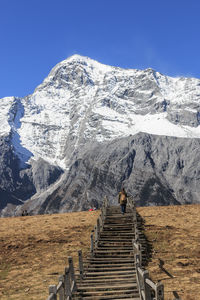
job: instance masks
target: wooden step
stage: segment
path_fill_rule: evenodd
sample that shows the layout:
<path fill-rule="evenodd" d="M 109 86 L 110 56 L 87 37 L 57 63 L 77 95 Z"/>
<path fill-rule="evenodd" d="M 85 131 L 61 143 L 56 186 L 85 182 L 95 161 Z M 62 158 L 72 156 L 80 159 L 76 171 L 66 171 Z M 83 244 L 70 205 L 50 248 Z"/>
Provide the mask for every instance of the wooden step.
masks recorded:
<path fill-rule="evenodd" d="M 111 272 L 115 271 L 119 271 L 119 272 L 123 270 L 125 271 L 125 270 L 129 271 L 127 270 L 134 270 L 135 272 L 135 267 L 131 266 L 130 267 L 128 266 L 118 267 L 120 266 L 112 267 L 114 266 L 107 268 L 109 267 L 103 267 L 105 268 L 100 267 L 96 267 L 97 266 L 93 267 L 88 267 L 86 270 L 86 272 L 99 272 L 97 271 L 102 272 L 102 271 L 104 272 L 108 272 L 113 271 Z"/>
<path fill-rule="evenodd" d="M 107 280 L 116 280 L 120 279 L 125 281 L 126 283 L 126 280 L 131 279 L 134 281 L 136 280 L 136 272 L 115 274 L 109 274 L 109 271 L 108 274 L 103 274 L 103 275 L 98 273 L 99 275 L 94 277 L 90 276 L 87 277 L 86 274 L 84 280 L 80 281 L 83 283 L 84 281 L 88 281 L 92 282 L 94 280 L 106 280 L 107 283 Z"/>
<path fill-rule="evenodd" d="M 84 274 L 83 279 L 77 281 L 77 286 L 78 288 L 76 293 L 73 297 L 73 299 L 97 300 L 104 299 L 131 299 L 140 300 L 137 283 L 134 254 L 132 242 L 135 237 L 135 224 L 133 221 L 133 217 L 132 213 L 128 208 L 126 213 L 123 216 L 120 211 L 120 206 L 115 207 L 110 207 L 107 209 L 107 213 L 104 225 L 100 234 L 97 246 L 94 250 L 93 256 L 88 256 L 84 262 Z"/>
<path fill-rule="evenodd" d="M 135 274 L 137 273 L 133 270 L 124 270 L 120 271 L 111 271 L 107 272 L 109 271 L 102 272 L 104 271 L 98 272 L 86 272 L 85 275 L 87 277 L 96 276 L 107 275 L 105 276 L 112 275 L 127 274 Z"/>
<path fill-rule="evenodd" d="M 116 261 L 112 263 L 108 261 L 106 264 L 104 261 L 95 261 L 91 262 L 88 264 L 86 265 L 85 263 L 85 267 L 90 266 L 98 266 L 103 268 L 106 267 L 115 267 L 120 266 L 118 267 L 123 266 L 135 266 L 135 265 L 134 261 L 130 260 L 132 261 L 128 261 L 127 263 L 121 262 Z"/>
<path fill-rule="evenodd" d="M 113 295 L 109 295 L 93 296 L 95 295 L 87 296 L 82 295 L 80 296 L 73 296 L 72 300 L 73 299 L 78 300 L 83 300 L 81 299 L 88 300 L 105 300 L 103 299 L 110 300 L 108 299 L 122 300 L 126 299 L 133 300 L 141 300 L 141 298 L 140 298 L 138 293 L 135 292 L 131 294 L 123 294 Z"/>
<path fill-rule="evenodd" d="M 86 258 L 86 261 L 97 261 L 101 262 L 102 261 L 109 262 L 113 261 L 111 262 L 119 262 L 119 259 L 114 257 L 111 258 L 107 257 L 102 257 L 98 258 L 94 256 L 90 256 Z M 122 259 L 121 258 L 120 262 L 125 262 L 134 261 L 134 258 L 127 257 Z"/>
<path fill-rule="evenodd" d="M 106 292 L 110 290 L 112 291 L 113 289 L 116 290 L 120 290 L 125 289 L 123 290 L 129 289 L 127 290 L 132 289 L 130 290 L 137 288 L 137 284 L 135 283 L 130 283 L 126 284 L 128 283 L 122 284 L 123 283 L 119 284 L 119 283 L 114 284 L 114 283 L 111 285 L 100 285 L 96 286 L 95 284 L 95 286 L 91 285 L 79 287 L 77 290 L 78 291 L 93 291 L 91 290 L 96 291 L 98 288 L 99 292 L 101 290 L 106 290 Z"/>
<path fill-rule="evenodd" d="M 121 300 L 127 299 L 132 300 L 141 300 L 141 299 L 138 294 L 128 295 L 129 294 L 125 295 L 123 294 L 121 295 L 116 295 L 94 296 L 95 295 L 91 296 L 82 296 L 79 298 L 78 296 L 74 296 L 78 298 L 74 298 L 73 296 L 73 299 L 78 300 L 83 300 L 81 299 L 88 300 L 101 300 L 108 299 L 106 300 L 110 299 Z"/>
<path fill-rule="evenodd" d="M 81 290 L 78 289 L 77 292 L 82 293 L 82 295 L 87 296 L 97 296 L 97 295 L 101 296 L 113 294 L 113 295 L 122 294 L 131 294 L 133 297 L 134 292 L 136 292 L 137 294 L 135 295 L 139 296 L 138 295 L 137 291 L 136 291 L 137 287 L 137 284 L 135 287 L 127 289 L 123 289 L 123 287 L 120 289 L 110 290 L 102 291 L 98 291 L 92 290 L 94 291 L 89 290 L 89 291 L 83 289 Z"/>
<path fill-rule="evenodd" d="M 125 279 L 126 283 L 136 283 L 136 278 L 135 280 L 131 277 L 121 277 L 117 278 L 119 277 L 107 278 L 107 279 L 103 277 L 104 278 L 99 278 L 99 277 L 97 278 L 93 278 L 82 281 L 79 281 L 79 283 L 83 284 L 81 285 L 96 284 L 94 283 L 101 284 L 112 284 L 113 282 L 118 283 L 122 283 L 122 279 Z"/>
<path fill-rule="evenodd" d="M 109 250 L 107 251 L 114 250 L 122 250 L 129 251 L 133 251 L 133 247 L 129 246 L 117 246 L 109 245 L 111 246 L 107 245 L 99 246 L 99 245 L 98 243 L 97 251 L 102 249 L 103 250 Z"/>

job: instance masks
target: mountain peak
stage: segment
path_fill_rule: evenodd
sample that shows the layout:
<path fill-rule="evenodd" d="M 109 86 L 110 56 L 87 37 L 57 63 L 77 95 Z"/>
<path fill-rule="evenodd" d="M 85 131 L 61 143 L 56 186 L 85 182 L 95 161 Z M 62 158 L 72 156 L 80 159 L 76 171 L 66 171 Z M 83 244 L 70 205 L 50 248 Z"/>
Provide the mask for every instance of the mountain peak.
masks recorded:
<path fill-rule="evenodd" d="M 90 58 L 86 56 L 84 56 L 77 54 L 75 54 L 62 61 L 61 64 L 63 63 L 64 65 L 70 63 L 68 62 L 79 63 L 86 66 L 90 66 L 91 68 L 95 68 L 100 69 L 105 71 L 109 71 L 117 67 L 113 67 L 102 63 L 94 59 Z"/>
<path fill-rule="evenodd" d="M 200 136 L 199 96 L 200 92 L 200 81 L 186 78 L 182 79 L 165 76 L 150 68 L 145 70 L 125 69 L 104 65 L 88 57 L 75 54 L 56 65 L 41 85 L 37 87 L 33 94 L 21 100 L 21 106 L 15 106 L 11 100 L 2 101 L 2 117 L 5 121 L 6 132 L 10 132 L 12 126 L 14 140 L 16 149 L 22 149 L 23 144 L 35 157 L 41 157 L 66 168 L 65 153 L 68 144 L 74 151 L 88 140 L 94 140 L 98 142 L 102 142 L 124 136 L 133 135 L 142 132 L 159 135 L 196 138 Z M 7 121 L 8 114 L 10 120 L 18 121 L 18 126 L 14 128 L 16 122 Z M 19 113 L 16 118 L 15 110 L 20 108 Z M 70 144 L 65 141 L 70 139 Z"/>
<path fill-rule="evenodd" d="M 77 54 L 73 54 L 73 55 L 69 57 L 64 61 L 85 61 L 92 60 L 92 59 L 86 56 L 84 56 Z"/>
<path fill-rule="evenodd" d="M 32 201 L 42 192 L 41 199 L 45 200 L 67 177 L 69 172 L 72 177 L 77 175 L 77 161 L 84 160 L 85 154 L 89 155 L 92 167 L 86 170 L 82 169 L 79 174 L 89 174 L 94 169 L 94 181 L 86 180 L 90 186 L 100 178 L 104 178 L 101 167 L 97 175 L 95 166 L 110 166 L 110 159 L 113 167 L 105 171 L 109 174 L 131 174 L 132 170 L 147 168 L 144 172 L 139 175 L 142 179 L 152 166 L 154 172 L 157 161 L 158 165 L 158 175 L 162 172 L 171 174 L 168 178 L 171 183 L 180 171 L 180 178 L 185 179 L 183 171 L 188 160 L 188 178 L 199 175 L 195 168 L 191 172 L 189 155 L 192 144 L 191 140 L 177 138 L 197 138 L 198 140 L 194 146 L 195 153 L 199 153 L 200 123 L 199 98 L 200 92 L 200 79 L 174 78 L 163 75 L 149 68 L 145 70 L 125 69 L 104 65 L 87 57 L 76 54 L 54 66 L 48 76 L 32 95 L 20 99 L 12 98 L 5 98 L 0 100 L 1 138 L 0 143 L 4 161 L 5 168 L 0 168 L 0 175 L 4 176 L 0 188 L 1 197 L 1 189 L 11 191 L 15 189 L 14 198 L 19 196 L 18 186 L 21 181 L 21 195 L 26 198 L 34 194 Z M 84 198 L 80 190 L 87 191 L 87 189 L 80 187 L 80 177 L 77 177 L 77 185 L 70 188 L 64 188 L 71 194 L 59 193 L 59 195 L 65 195 L 65 199 L 71 199 L 78 196 Z M 177 200 L 182 196 L 182 201 L 188 201 L 185 197 L 188 187 L 183 191 L 186 181 L 183 183 L 171 188 L 178 191 Z M 144 189 L 148 186 L 163 186 L 162 182 L 153 177 L 144 182 Z M 175 165 L 175 156 L 181 152 L 182 147 L 187 141 L 188 149 L 184 155 L 179 157 Z M 188 197 L 190 202 L 195 200 L 199 192 L 193 192 L 193 187 Z M 136 151 L 133 147 L 127 154 L 127 143 L 132 145 L 133 140 L 137 139 Z M 54 183 L 62 173 L 61 167 L 65 172 L 60 182 Z M 121 166 L 122 161 L 125 169 L 116 171 L 115 165 Z M 170 164 L 165 158 L 174 151 Z M 74 204 L 73 209 L 80 209 L 85 206 L 81 202 L 78 208 Z M 29 168 L 22 174 L 20 169 L 26 167 L 28 162 Z M 19 167 L 18 178 L 15 174 L 17 163 Z M 5 177 L 11 173 L 16 180 Z M 112 189 L 107 185 L 109 194 L 112 194 L 113 184 Z M 69 203 L 63 209 L 72 209 Z M 157 160 L 159 150 L 161 154 L 161 159 Z M 197 157 L 192 165 L 196 168 Z M 110 148 L 112 152 L 107 152 L 107 144 Z M 139 155 L 134 162 L 135 153 Z M 29 176 L 29 187 L 27 183 L 27 176 Z M 109 156 L 104 160 L 104 153 Z M 24 189 L 27 185 L 28 194 Z M 140 154 L 144 149 L 142 159 Z M 117 158 L 115 153 L 119 150 Z M 74 185 L 74 180 L 69 179 Z M 90 199 L 94 199 L 91 193 Z M 57 207 L 57 195 L 55 201 Z M 47 209 L 43 207 L 41 212 Z M 4 140 L 7 135 L 8 141 Z M 169 144 L 170 149 L 166 151 Z M 91 157 L 95 158 L 93 163 Z M 103 195 L 98 192 L 99 197 Z M 102 161 L 97 160 L 102 157 Z"/>

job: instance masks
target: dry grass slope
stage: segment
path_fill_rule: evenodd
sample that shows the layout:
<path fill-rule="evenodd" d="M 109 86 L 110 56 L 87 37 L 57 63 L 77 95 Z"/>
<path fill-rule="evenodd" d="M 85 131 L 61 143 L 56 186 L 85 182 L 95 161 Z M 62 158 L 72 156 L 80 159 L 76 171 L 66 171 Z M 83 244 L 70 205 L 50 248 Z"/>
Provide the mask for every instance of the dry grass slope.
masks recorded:
<path fill-rule="evenodd" d="M 151 278 L 156 281 L 161 279 L 165 286 L 165 300 L 171 300 L 175 299 L 175 296 L 179 296 L 182 300 L 200 300 L 200 205 L 187 205 L 185 206 L 151 207 L 139 208 L 138 211 L 145 221 L 145 233 L 149 241 L 153 245 L 152 254 L 152 261 L 149 263 L 148 268 Z M 159 267 L 160 264 L 163 267 Z"/>
<path fill-rule="evenodd" d="M 59 274 L 63 274 L 64 268 L 67 264 L 67 256 L 72 255 L 77 260 L 77 250 L 82 249 L 85 255 L 89 248 L 91 230 L 96 223 L 99 211 L 92 212 L 83 212 L 38 216 L 0 219 L 0 299 L 5 300 L 43 300 L 47 298 L 49 285 L 57 283 Z M 148 207 L 138 208 L 138 211 L 145 220 L 145 233 L 152 244 L 152 260 L 149 264 L 150 275 L 153 280 L 161 279 L 165 285 L 165 300 L 173 300 L 177 294 L 183 300 L 200 300 L 200 249 L 199 245 L 200 239 L 200 205 L 189 205 L 187 206 L 153 207 Z M 159 260 L 163 265 L 162 270 L 159 266 Z"/>
<path fill-rule="evenodd" d="M 10 218 L 4 218 L 0 219 L 0 299 L 3 300 L 35 300 L 46 299 L 48 295 L 48 286 L 51 284 L 57 284 L 58 276 L 64 273 L 64 267 L 68 265 L 67 261 L 67 257 L 71 255 L 77 260 L 77 250 L 82 249 L 84 253 L 88 252 L 91 231 L 96 223 L 99 211 L 83 212 L 61 214 L 37 216 Z"/>

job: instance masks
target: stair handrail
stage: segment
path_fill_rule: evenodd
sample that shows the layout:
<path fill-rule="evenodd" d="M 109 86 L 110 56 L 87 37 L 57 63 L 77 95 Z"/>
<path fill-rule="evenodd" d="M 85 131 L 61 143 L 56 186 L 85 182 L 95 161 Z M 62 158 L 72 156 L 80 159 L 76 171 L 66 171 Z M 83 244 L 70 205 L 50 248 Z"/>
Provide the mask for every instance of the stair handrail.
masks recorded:
<path fill-rule="evenodd" d="M 142 267 L 142 247 L 139 241 L 139 232 L 137 219 L 136 208 L 134 208 L 135 212 L 136 220 L 134 227 L 135 227 L 135 238 L 132 242 L 133 246 L 133 250 L 135 254 L 135 260 L 136 276 L 140 294 L 141 300 L 164 300 L 164 286 L 161 282 L 155 283 L 149 278 L 149 272 Z"/>
<path fill-rule="evenodd" d="M 97 220 L 97 223 L 93 230 L 92 230 L 90 238 L 91 244 L 90 249 L 92 257 L 94 255 L 94 251 L 97 247 L 100 234 L 103 229 L 107 212 L 108 203 L 108 199 L 105 195 L 102 205 L 101 210 L 101 212 Z"/>
<path fill-rule="evenodd" d="M 68 260 L 69 267 L 65 268 L 64 275 L 59 276 L 58 283 L 58 285 L 50 285 L 49 288 L 49 295 L 47 299 L 48 300 L 57 300 L 59 295 L 59 300 L 70 300 L 72 299 L 72 295 L 77 289 L 76 280 L 74 270 L 73 258 L 69 255 Z M 101 209 L 101 212 L 97 220 L 97 223 L 91 233 L 91 254 L 93 257 L 94 251 L 94 250 L 97 246 L 100 233 L 103 229 L 104 224 L 108 205 L 108 199 L 105 195 Z M 82 250 L 78 250 L 79 272 L 80 280 L 82 280 L 84 276 L 84 270 L 83 259 Z"/>
<path fill-rule="evenodd" d="M 59 276 L 59 281 L 58 285 L 50 285 L 49 288 L 49 295 L 47 299 L 48 300 L 57 300 L 58 295 L 59 296 L 59 300 L 71 300 L 72 295 L 76 290 L 77 288 L 75 275 L 74 270 L 73 258 L 70 255 L 68 258 L 69 267 L 66 267 L 64 271 L 64 275 Z M 80 249 L 78 252 L 79 260 L 79 264 L 80 278 L 82 278 L 83 272 L 83 267 L 82 252 Z"/>

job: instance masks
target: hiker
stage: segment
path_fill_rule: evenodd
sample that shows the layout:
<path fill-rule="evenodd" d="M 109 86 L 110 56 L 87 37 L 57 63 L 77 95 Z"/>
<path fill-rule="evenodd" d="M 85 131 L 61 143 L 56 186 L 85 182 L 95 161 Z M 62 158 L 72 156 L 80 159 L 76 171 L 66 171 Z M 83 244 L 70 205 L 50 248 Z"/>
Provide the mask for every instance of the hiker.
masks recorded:
<path fill-rule="evenodd" d="M 122 214 L 126 213 L 127 196 L 127 194 L 124 188 L 122 188 L 119 194 L 118 202 L 120 203 L 121 209 Z"/>
<path fill-rule="evenodd" d="M 28 214 L 27 210 L 23 210 L 21 216 L 28 216 Z"/>

